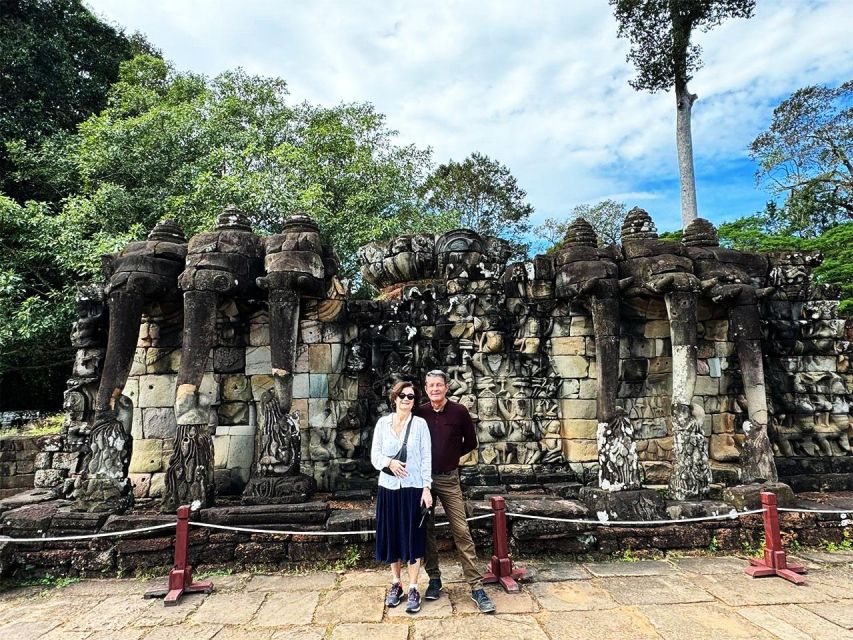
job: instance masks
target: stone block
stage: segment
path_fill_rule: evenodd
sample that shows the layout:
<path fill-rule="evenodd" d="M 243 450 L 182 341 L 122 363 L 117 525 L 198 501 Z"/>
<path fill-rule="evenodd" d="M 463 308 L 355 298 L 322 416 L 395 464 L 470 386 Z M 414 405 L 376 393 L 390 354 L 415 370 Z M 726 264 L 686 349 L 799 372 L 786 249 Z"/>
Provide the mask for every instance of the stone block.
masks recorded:
<path fill-rule="evenodd" d="M 142 409 L 134 408 L 132 413 L 131 432 L 131 436 L 134 440 L 143 437 L 142 424 L 143 423 L 142 416 Z"/>
<path fill-rule="evenodd" d="M 149 497 L 154 498 L 158 498 L 163 496 L 165 492 L 165 481 L 166 473 L 152 473 L 149 489 Z"/>
<path fill-rule="evenodd" d="M 249 327 L 249 345 L 252 347 L 269 346 L 270 344 L 269 324 L 265 322 L 263 323 L 252 323 Z"/>
<path fill-rule="evenodd" d="M 308 345 L 309 373 L 328 373 L 332 372 L 331 365 L 331 347 L 327 344 Z"/>
<path fill-rule="evenodd" d="M 695 395 L 704 396 L 717 396 L 720 392 L 719 380 L 708 376 L 697 376 L 695 390 Z"/>
<path fill-rule="evenodd" d="M 651 358 L 655 356 L 656 347 L 655 346 L 656 341 L 652 339 L 636 338 L 631 338 L 629 344 L 629 355 L 633 358 Z"/>
<path fill-rule="evenodd" d="M 151 473 L 164 470 L 165 467 L 163 459 L 163 440 L 159 439 L 141 439 L 133 443 L 133 447 L 129 470 L 132 473 Z"/>
<path fill-rule="evenodd" d="M 77 452 L 58 452 L 53 454 L 52 464 L 52 468 L 57 469 L 63 469 L 71 471 L 75 471 L 77 469 L 81 454 Z"/>
<path fill-rule="evenodd" d="M 160 374 L 156 375 L 145 375 L 139 377 L 139 408 L 162 407 L 172 407 L 174 403 L 176 383 L 177 376 L 173 374 Z"/>
<path fill-rule="evenodd" d="M 174 438 L 177 428 L 175 415 L 172 407 L 155 407 L 153 408 L 147 408 L 142 410 L 142 439 L 170 439 Z"/>
<path fill-rule="evenodd" d="M 177 373 L 180 366 L 181 353 L 180 349 L 152 348 L 145 349 L 146 374 Z"/>
<path fill-rule="evenodd" d="M 670 325 L 668 320 L 651 320 L 645 323 L 644 336 L 647 338 L 670 338 Z"/>
<path fill-rule="evenodd" d="M 308 425 L 316 427 L 323 427 L 329 416 L 327 409 L 328 401 L 325 399 L 308 399 Z"/>
<path fill-rule="evenodd" d="M 715 320 L 708 320 L 704 322 L 704 335 L 705 339 L 720 342 L 725 342 L 728 338 L 728 334 L 729 324 L 728 320 L 722 319 Z"/>
<path fill-rule="evenodd" d="M 220 435 L 218 428 L 217 433 L 213 437 L 214 459 L 214 468 L 218 469 L 227 468 L 228 466 L 228 461 L 229 447 L 231 440 L 231 435 Z"/>
<path fill-rule="evenodd" d="M 301 429 L 306 429 L 309 425 L 308 419 L 309 415 L 308 398 L 304 399 L 294 399 L 291 406 L 291 411 L 297 413 L 299 417 L 299 424 Z"/>
<path fill-rule="evenodd" d="M 250 383 L 253 400 L 257 402 L 260 401 L 264 393 L 273 389 L 274 385 L 272 376 L 268 374 L 263 374 L 259 375 L 254 375 L 250 377 Z"/>
<path fill-rule="evenodd" d="M 598 394 L 597 380 L 586 379 L 578 380 L 579 386 L 578 398 L 583 399 L 596 399 Z"/>
<path fill-rule="evenodd" d="M 65 479 L 68 475 L 68 469 L 39 469 L 34 472 L 33 485 L 36 488 L 49 488 L 56 487 L 62 484 Z"/>
<path fill-rule="evenodd" d="M 648 360 L 648 373 L 653 374 L 668 373 L 672 372 L 672 357 L 655 357 Z"/>
<path fill-rule="evenodd" d="M 309 345 L 298 344 L 296 350 L 296 358 L 294 370 L 295 373 L 310 373 L 309 349 Z"/>
<path fill-rule="evenodd" d="M 210 372 L 208 372 L 203 375 L 201 384 L 198 391 L 199 395 L 207 396 L 207 401 L 211 406 L 216 404 L 220 399 L 220 385 L 218 376 Z"/>
<path fill-rule="evenodd" d="M 129 375 L 132 376 L 138 376 L 146 374 L 146 369 L 145 348 L 136 348 L 133 358 Z"/>
<path fill-rule="evenodd" d="M 563 452 L 565 457 L 568 462 L 590 462 L 598 460 L 598 452 L 596 440 L 573 440 L 565 439 L 563 442 Z"/>
<path fill-rule="evenodd" d="M 328 374 L 313 374 L 309 374 L 309 398 L 328 398 L 329 394 L 328 381 Z"/>
<path fill-rule="evenodd" d="M 337 343 L 329 344 L 330 348 L 330 366 L 329 373 L 335 373 L 343 371 L 345 363 L 346 348 L 341 344 Z"/>
<path fill-rule="evenodd" d="M 572 316 L 571 320 L 570 331 L 570 336 L 590 336 L 594 334 L 592 319 L 587 316 Z"/>
<path fill-rule="evenodd" d="M 733 434 L 721 433 L 723 434 L 712 434 L 710 438 L 709 450 L 709 454 L 712 459 L 721 462 L 736 462 L 740 460 L 740 452 Z"/>
<path fill-rule="evenodd" d="M 553 367 L 559 377 L 564 378 L 586 378 L 589 373 L 590 364 L 585 357 L 579 356 L 564 355 L 562 356 L 552 356 Z"/>
<path fill-rule="evenodd" d="M 586 338 L 582 337 L 557 337 L 550 340 L 551 348 L 551 353 L 556 356 L 561 355 L 586 355 Z"/>
<path fill-rule="evenodd" d="M 51 468 L 52 462 L 52 458 L 53 454 L 49 452 L 40 452 L 35 456 L 34 463 L 34 469 L 46 469 Z"/>
<path fill-rule="evenodd" d="M 149 492 L 151 479 L 151 474 L 140 474 L 130 473 L 129 478 L 131 483 L 133 494 L 135 498 L 146 498 L 149 496 Z"/>
<path fill-rule="evenodd" d="M 343 343 L 345 338 L 344 332 L 344 328 L 340 325 L 336 323 L 322 323 L 322 342 L 331 344 L 338 343 Z"/>
<path fill-rule="evenodd" d="M 271 373 L 271 356 L 269 346 L 259 346 L 255 347 L 248 347 L 246 350 L 246 360 L 245 371 L 246 375 L 262 375 Z"/>
<path fill-rule="evenodd" d="M 597 416 L 596 405 L 596 401 L 591 399 L 563 399 L 561 402 L 562 416 L 564 420 L 572 419 L 589 420 L 596 420 Z M 564 437 L 574 437 L 568 435 Z"/>
<path fill-rule="evenodd" d="M 588 419 L 577 419 L 570 418 L 562 420 L 562 437 L 566 439 L 595 440 L 597 433 L 597 421 Z"/>
<path fill-rule="evenodd" d="M 304 320 L 300 322 L 300 335 L 302 343 L 307 344 L 315 344 L 321 342 L 322 338 L 322 324 L 317 320 Z"/>
<path fill-rule="evenodd" d="M 248 403 L 236 401 L 234 402 L 224 402 L 219 405 L 217 409 L 217 414 L 219 419 L 219 423 L 225 425 L 238 425 L 247 423 L 249 419 L 249 412 Z"/>
<path fill-rule="evenodd" d="M 672 463 L 661 461 L 643 461 L 641 464 L 643 475 L 645 485 L 664 485 L 668 484 L 672 469 Z"/>
<path fill-rule="evenodd" d="M 672 356 L 671 340 L 668 338 L 663 338 L 661 339 L 654 339 L 654 352 L 655 356 Z"/>
<path fill-rule="evenodd" d="M 776 494 L 778 507 L 789 507 L 794 504 L 795 498 L 792 488 L 785 483 L 772 483 L 740 485 L 724 488 L 723 493 L 723 500 L 737 509 L 756 509 L 761 508 L 761 499 L 760 495 L 762 491 L 768 491 Z"/>
<path fill-rule="evenodd" d="M 580 391 L 580 385 L 585 381 L 574 379 L 562 379 L 560 386 L 560 398 L 577 398 Z"/>
<path fill-rule="evenodd" d="M 255 440 L 254 436 L 236 436 L 231 436 L 227 459 L 227 467 L 231 469 L 241 469 L 250 470 L 252 466 L 254 456 Z"/>
<path fill-rule="evenodd" d="M 222 376 L 221 381 L 221 397 L 223 401 L 248 401 L 252 400 L 252 391 L 250 378 L 242 374 L 231 374 Z"/>
<path fill-rule="evenodd" d="M 135 408 L 138 407 L 139 385 L 139 377 L 133 377 L 128 379 L 122 391 L 122 395 L 129 398 Z"/>
<path fill-rule="evenodd" d="M 242 347 L 219 347 L 214 349 L 213 366 L 214 372 L 223 374 L 238 373 L 245 371 L 245 360 L 246 350 Z"/>
<path fill-rule="evenodd" d="M 305 373 L 301 373 L 293 375 L 293 383 L 292 398 L 306 398 L 310 397 L 309 384 L 309 374 Z"/>

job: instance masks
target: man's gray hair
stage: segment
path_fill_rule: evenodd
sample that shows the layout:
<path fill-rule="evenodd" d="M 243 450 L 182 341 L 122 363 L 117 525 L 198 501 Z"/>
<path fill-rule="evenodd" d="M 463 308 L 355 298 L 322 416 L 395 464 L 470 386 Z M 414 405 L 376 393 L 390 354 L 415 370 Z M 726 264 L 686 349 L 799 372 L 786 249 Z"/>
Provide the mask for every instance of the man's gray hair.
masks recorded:
<path fill-rule="evenodd" d="M 446 372 L 439 369 L 428 371 L 425 377 L 425 380 L 429 378 L 441 378 L 446 385 L 448 382 L 448 376 Z"/>

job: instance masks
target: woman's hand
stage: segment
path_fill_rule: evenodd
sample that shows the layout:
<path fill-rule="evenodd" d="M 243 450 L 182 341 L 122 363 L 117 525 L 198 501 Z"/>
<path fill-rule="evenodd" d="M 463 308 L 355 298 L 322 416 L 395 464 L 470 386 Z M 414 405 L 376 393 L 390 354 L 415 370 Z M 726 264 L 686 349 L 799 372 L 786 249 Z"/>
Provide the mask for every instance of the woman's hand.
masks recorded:
<path fill-rule="evenodd" d="M 396 459 L 392 459 L 388 466 L 394 475 L 399 478 L 405 478 L 408 474 L 405 467 L 405 463 L 403 463 Z"/>
<path fill-rule="evenodd" d="M 424 487 L 422 492 L 421 503 L 424 507 L 428 508 L 432 507 L 433 501 L 432 494 L 431 496 L 431 491 L 428 487 Z"/>

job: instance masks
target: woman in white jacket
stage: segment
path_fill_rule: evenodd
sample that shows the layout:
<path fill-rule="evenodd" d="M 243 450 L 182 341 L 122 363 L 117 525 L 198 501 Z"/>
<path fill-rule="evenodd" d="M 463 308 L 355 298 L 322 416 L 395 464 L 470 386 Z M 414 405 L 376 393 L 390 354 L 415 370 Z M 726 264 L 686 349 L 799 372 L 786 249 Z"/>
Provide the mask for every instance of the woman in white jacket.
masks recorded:
<path fill-rule="evenodd" d="M 376 561 L 390 563 L 392 571 L 392 584 L 385 602 L 390 607 L 396 607 L 402 599 L 401 565 L 404 560 L 407 564 L 409 584 L 406 611 L 412 613 L 419 611 L 421 599 L 417 586 L 421 560 L 425 554 L 425 522 L 422 527 L 421 507 L 432 507 L 431 482 L 431 444 L 429 430 L 424 419 L 412 415 L 412 410 L 417 404 L 417 391 L 411 382 L 399 382 L 392 389 L 388 397 L 395 411 L 379 419 L 375 427 L 371 451 L 371 463 L 380 472 L 376 509 Z M 405 463 L 397 459 L 405 441 L 406 445 Z"/>

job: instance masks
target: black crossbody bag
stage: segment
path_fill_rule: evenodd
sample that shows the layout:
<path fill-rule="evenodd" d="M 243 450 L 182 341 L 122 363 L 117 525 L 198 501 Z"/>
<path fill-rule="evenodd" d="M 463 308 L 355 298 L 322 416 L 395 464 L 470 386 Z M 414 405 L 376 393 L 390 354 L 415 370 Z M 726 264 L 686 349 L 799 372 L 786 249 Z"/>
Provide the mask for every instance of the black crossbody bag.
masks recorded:
<path fill-rule="evenodd" d="M 405 463 L 407 459 L 407 443 L 413 416 L 410 416 L 407 425 L 402 445 L 399 451 L 390 459 L 400 461 L 401 463 Z M 381 469 L 382 472 L 393 476 L 394 475 L 389 466 L 387 466 Z"/>

